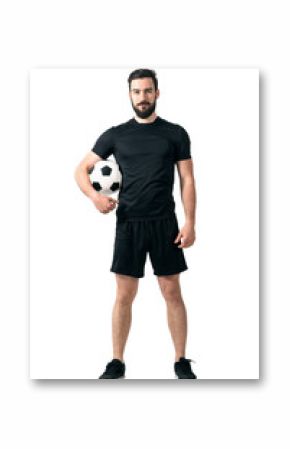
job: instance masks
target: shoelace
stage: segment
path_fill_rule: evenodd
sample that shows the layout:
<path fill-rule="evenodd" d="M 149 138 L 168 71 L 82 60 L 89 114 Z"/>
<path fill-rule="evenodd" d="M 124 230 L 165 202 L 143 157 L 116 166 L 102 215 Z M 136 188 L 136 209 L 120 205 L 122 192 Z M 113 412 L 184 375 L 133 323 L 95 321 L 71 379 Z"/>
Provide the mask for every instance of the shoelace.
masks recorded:
<path fill-rule="evenodd" d="M 182 358 L 184 359 L 180 361 L 183 362 L 184 362 L 184 361 L 196 363 L 197 362 L 192 359 Z"/>
<path fill-rule="evenodd" d="M 119 365 L 119 363 L 114 360 L 114 361 L 109 362 L 106 366 L 106 371 L 108 374 L 112 374 L 110 373 L 114 372 L 116 365 Z"/>

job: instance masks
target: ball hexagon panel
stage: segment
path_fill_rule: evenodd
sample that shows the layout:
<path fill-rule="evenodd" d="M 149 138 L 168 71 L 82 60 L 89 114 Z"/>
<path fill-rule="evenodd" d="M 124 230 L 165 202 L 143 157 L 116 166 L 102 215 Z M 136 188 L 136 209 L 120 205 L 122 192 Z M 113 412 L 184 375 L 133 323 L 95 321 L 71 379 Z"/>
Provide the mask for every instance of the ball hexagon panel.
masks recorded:
<path fill-rule="evenodd" d="M 111 186 L 111 190 L 114 192 L 118 190 L 119 190 L 120 186 L 120 183 L 118 182 L 114 182 Z"/>
<path fill-rule="evenodd" d="M 103 176 L 110 176 L 112 172 L 112 168 L 110 166 L 106 165 L 101 168 L 101 173 L 102 171 Z"/>
<path fill-rule="evenodd" d="M 92 184 L 95 190 L 97 191 L 101 191 L 102 189 L 101 184 L 100 186 L 99 182 L 93 182 Z"/>

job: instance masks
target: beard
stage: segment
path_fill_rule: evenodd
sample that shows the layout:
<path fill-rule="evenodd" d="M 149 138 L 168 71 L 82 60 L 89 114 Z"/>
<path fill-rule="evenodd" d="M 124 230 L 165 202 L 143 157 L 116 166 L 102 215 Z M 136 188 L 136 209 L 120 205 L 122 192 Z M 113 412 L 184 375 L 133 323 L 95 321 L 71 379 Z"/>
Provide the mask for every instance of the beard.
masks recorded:
<path fill-rule="evenodd" d="M 142 105 L 140 110 L 140 106 L 135 107 L 131 99 L 131 103 L 133 108 L 135 112 L 138 117 L 143 119 L 147 118 L 155 111 L 156 105 L 156 101 L 155 99 L 154 103 L 150 104 L 147 103 L 145 108 L 143 109 Z"/>

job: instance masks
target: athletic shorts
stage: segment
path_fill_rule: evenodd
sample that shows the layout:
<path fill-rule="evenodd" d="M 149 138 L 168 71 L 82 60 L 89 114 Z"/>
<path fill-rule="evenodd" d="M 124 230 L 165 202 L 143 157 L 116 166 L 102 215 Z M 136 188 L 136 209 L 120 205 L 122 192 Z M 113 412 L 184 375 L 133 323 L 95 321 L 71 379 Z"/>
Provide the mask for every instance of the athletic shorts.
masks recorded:
<path fill-rule="evenodd" d="M 174 243 L 179 231 L 179 229 L 176 215 L 159 219 L 143 219 L 120 222 L 117 219 L 114 247 L 113 259 L 110 271 L 139 278 L 144 277 L 144 270 L 147 254 L 148 252 L 152 265 L 154 274 L 158 276 L 172 275 L 179 273 L 188 269 L 182 248 L 178 248 L 179 243 Z"/>

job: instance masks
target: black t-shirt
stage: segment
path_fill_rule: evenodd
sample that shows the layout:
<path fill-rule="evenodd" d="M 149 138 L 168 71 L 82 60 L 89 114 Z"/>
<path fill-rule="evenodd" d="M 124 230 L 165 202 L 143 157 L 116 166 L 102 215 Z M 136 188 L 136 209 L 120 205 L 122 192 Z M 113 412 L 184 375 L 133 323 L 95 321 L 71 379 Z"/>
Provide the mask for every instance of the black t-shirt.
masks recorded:
<path fill-rule="evenodd" d="M 122 174 L 122 184 L 119 194 L 119 203 L 116 213 L 119 221 L 160 218 L 171 216 L 174 212 L 175 204 L 172 193 L 174 181 L 174 165 L 177 161 L 191 158 L 189 135 L 183 127 L 165 120 L 158 116 L 152 123 L 140 123 L 134 118 L 116 126 L 112 126 L 99 136 L 92 150 L 103 159 L 107 159 L 110 155 L 114 155 L 115 159 L 119 166 Z"/>

